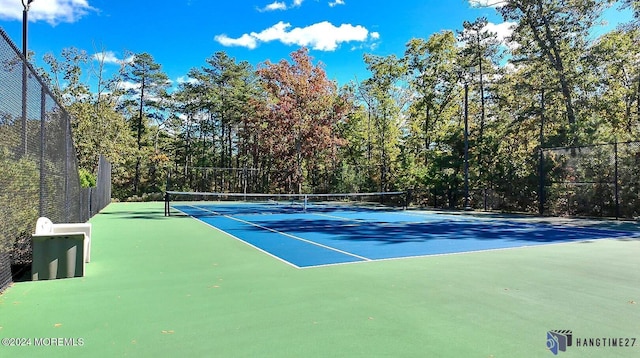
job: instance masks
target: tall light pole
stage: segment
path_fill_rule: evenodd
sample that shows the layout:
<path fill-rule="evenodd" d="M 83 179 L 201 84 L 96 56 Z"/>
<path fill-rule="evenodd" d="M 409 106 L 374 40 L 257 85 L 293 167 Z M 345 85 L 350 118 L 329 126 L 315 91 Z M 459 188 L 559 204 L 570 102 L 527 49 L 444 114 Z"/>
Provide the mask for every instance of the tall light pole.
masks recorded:
<path fill-rule="evenodd" d="M 464 82 L 464 177 L 465 197 L 465 201 L 464 210 L 471 210 L 469 203 L 469 160 L 468 156 L 469 152 L 468 131 L 468 81 L 465 77 Z"/>
<path fill-rule="evenodd" d="M 35 0 L 22 0 L 23 8 L 23 53 L 26 59 L 27 55 L 27 29 L 28 17 L 28 13 L 30 6 L 30 4 Z"/>
<path fill-rule="evenodd" d="M 23 34 L 22 43 L 23 47 L 22 50 L 24 58 L 24 62 L 22 64 L 22 139 L 23 143 L 24 155 L 27 155 L 27 62 L 28 54 L 27 39 L 28 17 L 28 13 L 30 5 L 34 0 L 22 0 L 23 8 Z"/>
<path fill-rule="evenodd" d="M 473 66 L 465 70 L 459 70 L 458 73 L 459 79 L 463 81 L 464 87 L 464 198 L 464 210 L 471 210 L 469 194 L 469 160 L 468 119 L 468 102 L 469 82 L 475 69 Z"/>
<path fill-rule="evenodd" d="M 545 114 L 545 88 L 542 86 L 540 96 L 540 118 L 539 141 L 540 148 L 539 157 L 539 199 L 538 207 L 539 215 L 544 215 L 545 192 L 545 188 L 544 183 L 545 183 L 544 160 L 544 136 Z"/>

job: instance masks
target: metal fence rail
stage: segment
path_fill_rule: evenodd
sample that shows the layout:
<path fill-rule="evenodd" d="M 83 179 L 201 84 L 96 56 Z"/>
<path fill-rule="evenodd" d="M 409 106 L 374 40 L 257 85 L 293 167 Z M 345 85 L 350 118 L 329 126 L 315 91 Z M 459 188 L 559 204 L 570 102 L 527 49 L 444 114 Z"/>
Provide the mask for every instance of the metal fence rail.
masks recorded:
<path fill-rule="evenodd" d="M 530 167 L 528 175 L 515 182 L 511 182 L 500 187 L 482 188 L 471 187 L 468 192 L 472 209 L 480 210 L 532 213 L 559 216 L 578 216 L 619 218 L 639 220 L 640 213 L 640 142 L 632 141 L 570 147 L 544 148 L 539 151 L 538 168 Z M 430 187 L 412 192 L 412 204 L 440 208 L 463 209 L 466 195 L 459 182 L 446 187 Z"/>
<path fill-rule="evenodd" d="M 545 173 L 544 179 L 545 195 L 545 210 L 554 215 L 574 215 L 611 217 L 632 219 L 640 217 L 640 142 L 628 142 L 620 143 L 611 143 L 577 147 L 543 149 L 544 159 L 542 167 Z"/>
<path fill-rule="evenodd" d="M 81 188 L 78 172 L 76 153 L 71 132 L 70 117 L 4 31 L 0 29 L 0 292 L 11 282 L 11 265 L 29 265 L 31 261 L 31 236 L 38 216 L 47 216 L 54 222 L 84 222 L 109 203 L 111 191 L 111 168 L 109 163 L 101 157 L 97 188 Z"/>

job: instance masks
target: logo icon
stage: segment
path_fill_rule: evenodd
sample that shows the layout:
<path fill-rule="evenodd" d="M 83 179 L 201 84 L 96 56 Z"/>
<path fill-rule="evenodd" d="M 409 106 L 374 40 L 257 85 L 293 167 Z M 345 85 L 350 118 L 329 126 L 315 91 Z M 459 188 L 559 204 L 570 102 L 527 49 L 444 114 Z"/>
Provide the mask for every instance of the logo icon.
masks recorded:
<path fill-rule="evenodd" d="M 553 330 L 547 332 L 547 339 L 546 344 L 548 349 L 555 355 L 557 355 L 559 351 L 565 352 L 567 347 L 572 345 L 572 330 Z"/>

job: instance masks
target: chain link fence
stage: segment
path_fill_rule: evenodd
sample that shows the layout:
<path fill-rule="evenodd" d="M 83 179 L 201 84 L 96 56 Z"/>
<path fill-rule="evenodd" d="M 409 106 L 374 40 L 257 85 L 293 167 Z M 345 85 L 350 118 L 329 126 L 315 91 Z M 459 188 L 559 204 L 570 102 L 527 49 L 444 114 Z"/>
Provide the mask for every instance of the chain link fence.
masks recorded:
<path fill-rule="evenodd" d="M 576 147 L 543 149 L 544 186 L 545 202 L 544 210 L 550 214 L 556 215 L 612 217 L 618 218 L 635 219 L 640 218 L 640 142 L 629 142 L 619 143 L 613 143 Z"/>
<path fill-rule="evenodd" d="M 169 170 L 166 186 L 166 190 L 185 191 L 214 192 L 251 193 L 262 192 L 268 181 L 267 171 L 249 167 L 239 168 L 203 167 L 179 167 Z"/>
<path fill-rule="evenodd" d="M 101 158 L 97 188 L 81 188 L 79 179 L 76 154 L 70 126 L 70 116 L 56 100 L 42 80 L 0 27 L 0 264 L 0 293 L 12 280 L 12 268 L 31 265 L 31 235 L 35 228 L 36 219 L 40 216 L 46 216 L 54 222 L 84 222 L 110 202 L 111 186 L 111 165 Z"/>
<path fill-rule="evenodd" d="M 434 186 L 412 192 L 412 204 L 437 208 L 462 209 L 467 201 L 472 209 L 477 210 L 531 213 L 558 216 L 576 216 L 618 218 L 639 220 L 640 216 L 640 142 L 614 143 L 572 147 L 545 148 L 538 152 L 538 163 L 531 162 L 526 174 L 494 187 L 483 189 L 471 185 L 468 191 L 464 191 L 462 177 L 446 186 Z"/>

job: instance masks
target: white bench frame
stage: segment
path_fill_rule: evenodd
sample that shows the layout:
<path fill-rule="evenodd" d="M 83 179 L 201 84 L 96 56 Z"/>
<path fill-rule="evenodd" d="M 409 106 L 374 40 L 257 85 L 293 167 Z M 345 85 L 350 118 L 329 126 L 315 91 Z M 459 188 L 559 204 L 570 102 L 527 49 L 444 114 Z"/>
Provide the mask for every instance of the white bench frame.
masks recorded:
<path fill-rule="evenodd" d="M 84 234 L 84 263 L 90 263 L 91 238 L 91 223 L 67 223 L 53 224 L 50 219 L 41 216 L 37 221 L 34 237 L 67 236 L 77 234 Z"/>

